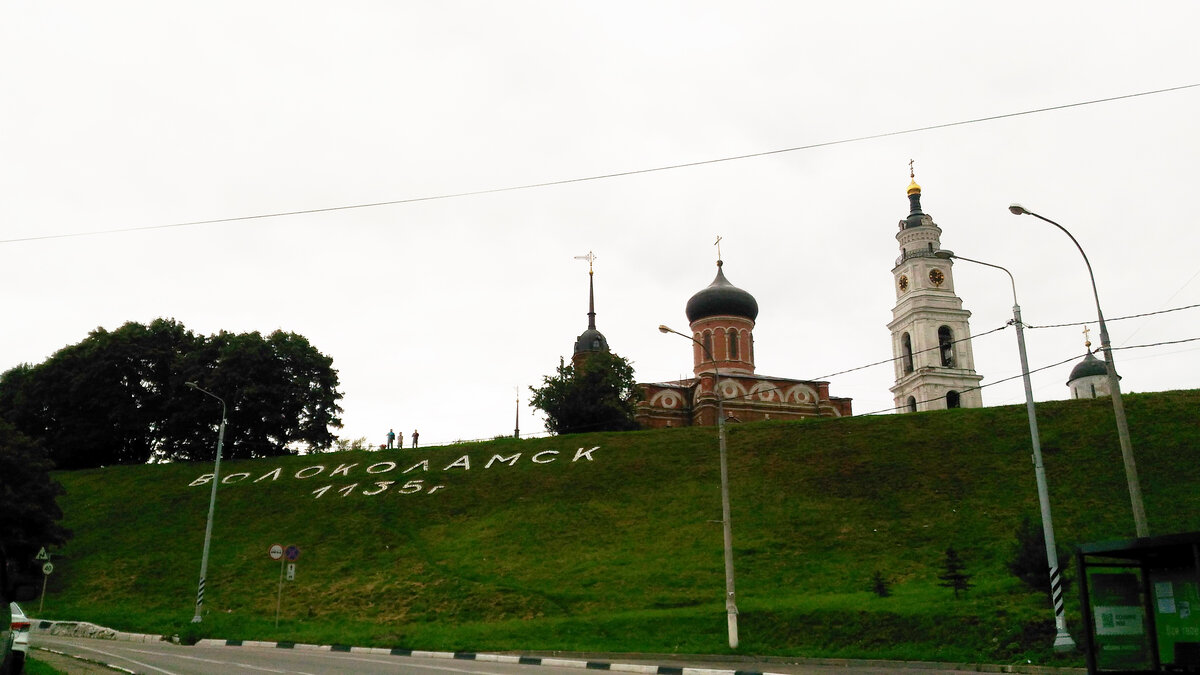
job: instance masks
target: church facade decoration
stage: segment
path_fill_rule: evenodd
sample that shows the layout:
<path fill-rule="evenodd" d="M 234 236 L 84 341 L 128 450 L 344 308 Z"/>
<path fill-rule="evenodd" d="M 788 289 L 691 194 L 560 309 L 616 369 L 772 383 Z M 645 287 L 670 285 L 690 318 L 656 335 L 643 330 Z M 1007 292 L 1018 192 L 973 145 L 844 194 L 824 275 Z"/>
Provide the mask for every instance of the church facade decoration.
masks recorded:
<path fill-rule="evenodd" d="M 756 299 L 749 293 L 731 284 L 724 276 L 723 261 L 718 260 L 717 276 L 712 283 L 691 297 L 685 308 L 693 339 L 693 377 L 675 381 L 639 384 L 644 396 L 637 409 L 636 419 L 643 429 L 717 424 L 717 394 L 721 397 L 727 421 L 746 421 L 850 416 L 851 399 L 830 397 L 828 383 L 760 375 L 755 372 L 754 330 L 759 308 Z"/>
<path fill-rule="evenodd" d="M 961 407 L 983 407 L 979 384 L 984 378 L 975 372 L 968 319 L 972 313 L 962 308 L 962 300 L 955 294 L 952 261 L 935 255 L 941 248 L 940 237 L 942 230 L 920 207 L 921 189 L 910 172 L 911 182 L 907 191 L 910 207 L 909 217 L 900 221 L 896 238 L 900 246 L 900 255 L 893 268 L 896 303 L 893 309 L 893 320 L 887 325 L 891 333 L 895 370 L 895 384 L 890 387 L 898 413 Z"/>

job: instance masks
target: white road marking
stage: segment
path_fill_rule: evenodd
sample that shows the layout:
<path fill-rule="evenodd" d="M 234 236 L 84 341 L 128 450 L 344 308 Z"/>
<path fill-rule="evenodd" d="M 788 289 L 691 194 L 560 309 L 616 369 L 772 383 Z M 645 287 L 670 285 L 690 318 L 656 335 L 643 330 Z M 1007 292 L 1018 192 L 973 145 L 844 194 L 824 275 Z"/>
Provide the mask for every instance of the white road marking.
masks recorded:
<path fill-rule="evenodd" d="M 418 668 L 459 673 L 464 673 L 472 675 L 495 675 L 495 671 L 487 671 L 473 670 L 440 666 L 436 666 L 420 664 L 421 665 L 409 663 L 409 664 Z M 386 660 L 370 659 L 358 657 L 345 657 L 350 660 L 383 665 L 396 665 L 398 661 L 392 660 Z"/>
<path fill-rule="evenodd" d="M 276 673 L 295 673 L 295 675 L 316 675 L 314 674 L 291 670 L 282 670 L 257 666 L 241 663 L 176 654 L 169 654 L 169 657 L 187 660 L 220 665 L 225 666 L 234 666 L 252 670 Z M 138 653 L 153 654 L 163 654 L 163 652 L 156 652 L 148 650 L 130 650 Z"/>
<path fill-rule="evenodd" d="M 72 645 L 73 647 L 95 652 L 113 658 L 121 659 L 135 664 L 141 667 L 146 668 L 163 673 L 166 675 L 182 675 L 177 673 L 156 667 L 118 654 L 80 645 Z"/>

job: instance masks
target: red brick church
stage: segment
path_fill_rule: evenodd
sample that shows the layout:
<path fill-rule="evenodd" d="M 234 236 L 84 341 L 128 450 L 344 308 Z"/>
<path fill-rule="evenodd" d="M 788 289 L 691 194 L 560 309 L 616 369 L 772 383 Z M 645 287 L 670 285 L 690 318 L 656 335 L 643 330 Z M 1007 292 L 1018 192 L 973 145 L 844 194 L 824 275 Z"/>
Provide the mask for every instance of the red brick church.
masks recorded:
<path fill-rule="evenodd" d="M 676 381 L 640 384 L 644 397 L 637 410 L 636 419 L 643 428 L 715 425 L 717 416 L 714 386 L 718 379 L 726 421 L 747 421 L 851 416 L 851 399 L 829 396 L 829 382 L 800 380 L 756 374 L 753 330 L 759 309 L 757 302 L 751 294 L 731 284 L 723 274 L 723 261 L 717 260 L 717 275 L 710 285 L 693 295 L 688 301 L 685 309 L 693 337 L 693 377 Z"/>

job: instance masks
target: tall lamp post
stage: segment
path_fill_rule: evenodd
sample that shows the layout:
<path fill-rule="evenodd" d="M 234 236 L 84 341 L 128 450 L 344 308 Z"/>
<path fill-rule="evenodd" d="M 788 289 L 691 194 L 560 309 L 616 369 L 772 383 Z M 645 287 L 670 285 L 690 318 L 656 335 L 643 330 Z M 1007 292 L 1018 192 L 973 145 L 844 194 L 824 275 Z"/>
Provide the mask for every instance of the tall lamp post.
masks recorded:
<path fill-rule="evenodd" d="M 191 623 L 201 623 L 208 562 L 219 476 L 219 468 L 222 454 L 223 438 L 226 426 L 226 405 L 224 400 L 220 397 L 199 387 L 195 382 L 185 382 L 188 387 L 218 400 L 222 406 L 222 416 L 219 430 L 209 506 L 195 609 L 195 614 Z"/>
<path fill-rule="evenodd" d="M 736 649 L 739 643 L 737 620 L 738 612 L 736 604 L 734 566 L 733 561 L 731 514 L 727 462 L 725 423 L 720 385 L 720 377 L 715 358 L 709 348 L 702 342 L 693 337 L 674 330 L 661 324 L 658 328 L 661 333 L 673 333 L 691 341 L 700 346 L 713 364 L 714 374 L 714 392 L 717 403 L 717 420 L 718 430 L 723 532 L 724 558 L 726 588 L 725 599 L 728 627 L 728 641 L 731 649 Z"/>
<path fill-rule="evenodd" d="M 1014 203 L 1009 206 L 1009 211 L 1015 215 L 1031 215 L 1056 227 L 1067 235 L 1075 245 L 1085 260 L 1092 286 L 1097 311 L 1101 342 L 1103 352 L 1114 413 L 1131 502 L 1136 534 L 1140 538 L 1149 536 L 1149 530 L 1122 398 L 1119 381 L 1112 355 L 1109 336 L 1101 308 L 1094 276 L 1090 262 L 1078 241 L 1067 229 L 1058 223 Z"/>
<path fill-rule="evenodd" d="M 1042 455 L 1026 349 L 1023 333 L 1023 324 L 1013 276 L 1006 267 L 964 257 L 947 250 L 940 250 L 933 253 L 937 258 L 962 260 L 1001 270 L 1009 276 L 1013 294 L 1013 321 L 1015 325 L 1032 447 L 1032 455 L 1035 471 L 1049 575 L 1049 582 L 1057 634 L 1053 646 L 1057 652 L 1072 652 L 1076 646 L 1066 628 L 1062 592 L 1062 586 L 1046 478 Z"/>

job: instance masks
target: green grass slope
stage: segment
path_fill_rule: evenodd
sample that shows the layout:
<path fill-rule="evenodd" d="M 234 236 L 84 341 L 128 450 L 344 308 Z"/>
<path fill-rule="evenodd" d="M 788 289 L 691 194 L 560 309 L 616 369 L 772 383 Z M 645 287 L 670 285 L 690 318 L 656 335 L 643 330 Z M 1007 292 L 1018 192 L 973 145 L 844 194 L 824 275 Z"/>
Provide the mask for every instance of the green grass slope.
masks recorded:
<path fill-rule="evenodd" d="M 68 492 L 60 501 L 75 538 L 56 555 L 43 615 L 145 632 L 434 649 L 519 649 L 725 653 L 726 645 L 718 463 L 715 428 L 684 428 L 371 452 L 358 452 L 223 463 L 208 580 L 205 622 L 191 626 L 210 485 L 193 485 L 211 464 L 127 466 L 57 474 Z M 1021 516 L 1039 514 L 1024 405 L 877 417 L 732 425 L 729 430 L 732 513 L 743 653 L 946 660 L 1051 662 L 1052 616 L 1046 596 L 1028 591 L 1004 569 Z M 1041 403 L 1038 411 L 1058 541 L 1067 544 L 1132 536 L 1133 526 L 1110 402 L 1103 400 Z M 1200 390 L 1128 396 L 1126 404 L 1153 534 L 1200 529 L 1200 464 L 1193 455 L 1200 442 L 1195 418 Z M 943 551 L 958 549 L 976 586 L 960 601 L 937 583 Z M 284 583 L 279 628 L 274 627 L 281 566 L 268 558 L 268 547 L 275 543 L 300 547 L 296 580 Z M 869 590 L 876 570 L 892 581 L 892 597 L 878 597 Z M 1068 595 L 1069 621 L 1077 626 L 1078 602 Z"/>

